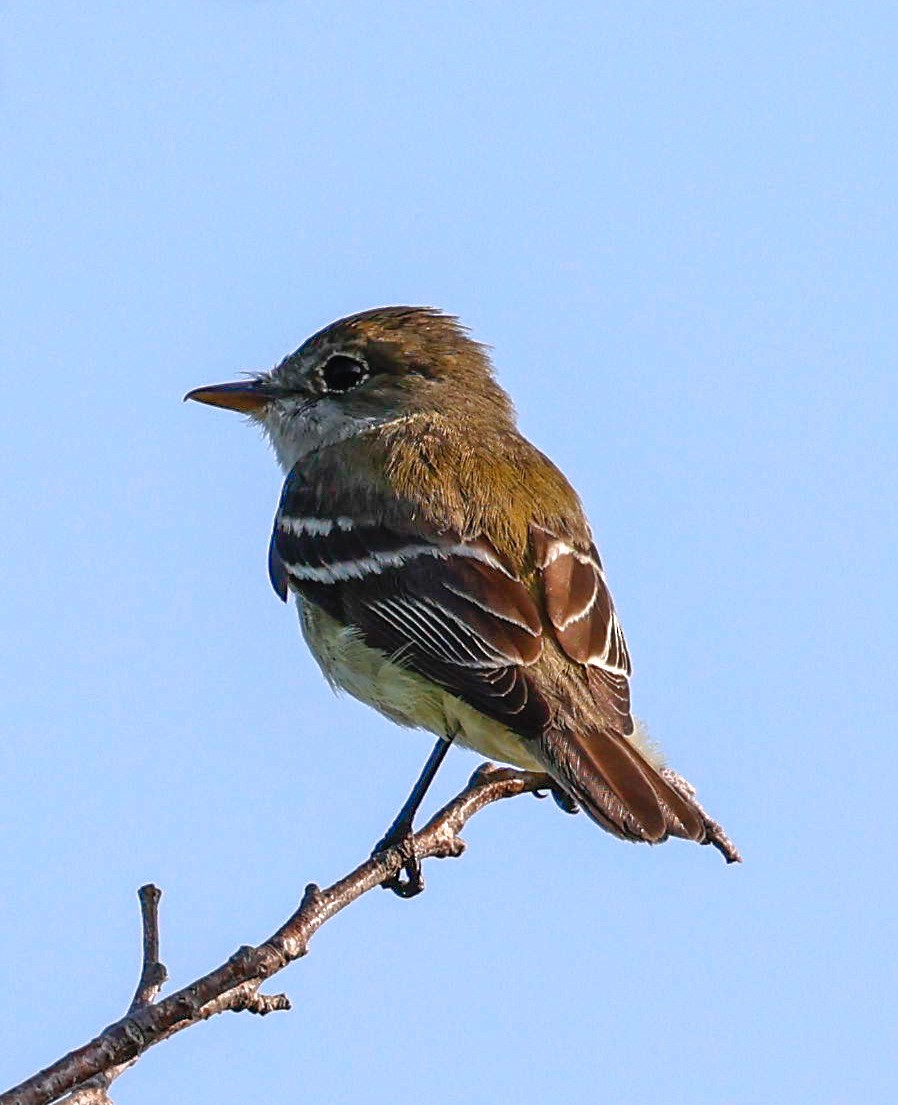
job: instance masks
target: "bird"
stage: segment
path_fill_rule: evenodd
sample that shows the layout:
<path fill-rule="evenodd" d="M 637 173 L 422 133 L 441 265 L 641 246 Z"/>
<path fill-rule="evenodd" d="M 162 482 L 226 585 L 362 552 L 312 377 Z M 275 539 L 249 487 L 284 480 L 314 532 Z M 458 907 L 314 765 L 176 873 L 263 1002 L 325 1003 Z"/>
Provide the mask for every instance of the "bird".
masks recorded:
<path fill-rule="evenodd" d="M 361 311 L 325 326 L 269 371 L 252 373 L 240 381 L 195 388 L 184 398 L 244 413 L 264 431 L 286 475 L 268 549 L 270 583 L 281 600 L 295 599 L 303 636 L 328 682 L 402 725 L 428 730 L 438 738 L 420 778 L 379 848 L 409 839 L 419 803 L 452 742 L 514 767 L 547 774 L 558 803 L 573 813 L 579 807 L 604 830 L 626 841 L 658 844 L 673 836 L 716 846 L 730 863 L 742 857 L 699 804 L 692 786 L 668 766 L 631 711 L 631 657 L 581 499 L 558 467 L 519 432 L 511 400 L 496 378 L 488 352 L 454 316 L 429 307 L 391 306 Z M 421 891 L 420 864 L 408 853 L 405 869 L 388 884 L 405 897 Z"/>

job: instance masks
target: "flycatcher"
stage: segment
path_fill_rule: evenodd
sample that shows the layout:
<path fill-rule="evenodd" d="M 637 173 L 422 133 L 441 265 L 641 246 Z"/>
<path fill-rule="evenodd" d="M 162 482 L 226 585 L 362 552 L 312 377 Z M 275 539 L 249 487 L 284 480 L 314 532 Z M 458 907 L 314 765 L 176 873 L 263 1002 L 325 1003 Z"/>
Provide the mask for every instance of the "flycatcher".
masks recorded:
<path fill-rule="evenodd" d="M 487 353 L 454 318 L 429 308 L 387 307 L 363 312 L 338 321 L 315 334 L 271 371 L 240 382 L 197 388 L 187 398 L 245 413 L 264 429 L 286 474 L 268 554 L 271 583 L 282 600 L 294 594 L 305 639 L 328 681 L 401 724 L 429 730 L 439 738 L 422 776 L 382 845 L 407 837 L 422 796 L 453 739 L 490 758 L 551 775 L 561 804 L 581 808 L 604 829 L 625 840 L 661 843 L 671 835 L 718 847 L 730 862 L 739 854 L 698 804 L 691 786 L 665 766 L 630 714 L 630 658 L 593 538 L 577 494 L 553 463 L 518 433 L 511 401 L 495 379 Z M 407 895 L 421 889 L 420 872 L 412 859 L 392 888 Z"/>

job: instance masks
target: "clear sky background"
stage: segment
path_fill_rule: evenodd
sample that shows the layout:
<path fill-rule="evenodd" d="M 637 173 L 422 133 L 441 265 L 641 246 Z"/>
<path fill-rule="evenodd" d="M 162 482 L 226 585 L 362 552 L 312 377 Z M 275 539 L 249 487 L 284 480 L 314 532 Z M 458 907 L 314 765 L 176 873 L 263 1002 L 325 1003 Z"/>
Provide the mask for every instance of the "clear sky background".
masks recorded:
<path fill-rule="evenodd" d="M 633 847 L 529 797 L 491 809 L 470 824 L 464 860 L 429 864 L 427 893 L 411 903 L 373 892 L 319 933 L 309 956 L 276 979 L 296 1003 L 290 1015 L 221 1017 L 153 1050 L 114 1087 L 119 1105 L 190 1101 L 455 1102 L 886 1103 L 895 1101 L 896 441 L 898 27 L 893 3 L 348 3 L 14 1 L 0 7 L 2 314 L 0 666 L 0 1086 L 22 1078 L 121 1015 L 137 976 L 139 935 L 135 888 L 150 879 L 163 887 L 163 956 L 178 986 L 268 933 L 293 910 L 306 881 L 332 882 L 368 853 L 404 798 L 430 744 L 327 689 L 266 578 L 265 553 L 281 477 L 264 443 L 233 414 L 180 403 L 187 389 L 271 365 L 330 319 L 376 304 L 423 302 L 456 312 L 487 342 L 526 431 L 572 477 L 591 515 L 635 660 L 636 709 L 746 855 L 741 869 L 696 846 Z M 461 786 L 477 760 L 455 751 L 429 808 Z"/>

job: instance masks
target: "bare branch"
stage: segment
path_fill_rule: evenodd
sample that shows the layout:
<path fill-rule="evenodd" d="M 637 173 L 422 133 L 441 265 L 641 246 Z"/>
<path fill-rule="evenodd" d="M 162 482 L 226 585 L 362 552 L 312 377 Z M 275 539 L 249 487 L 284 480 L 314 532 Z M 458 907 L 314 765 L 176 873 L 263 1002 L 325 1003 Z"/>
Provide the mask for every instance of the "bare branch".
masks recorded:
<path fill-rule="evenodd" d="M 365 893 L 396 876 L 410 857 L 400 845 L 375 854 L 345 877 L 324 890 L 309 884 L 295 913 L 261 945 L 240 947 L 226 962 L 164 1000 L 155 1001 L 167 974 L 159 959 L 158 903 L 162 893 L 150 884 L 139 890 L 143 930 L 143 965 L 135 994 L 126 1014 L 101 1032 L 97 1037 L 0 1096 L 0 1105 L 48 1105 L 69 1094 L 66 1105 L 111 1105 L 106 1091 L 113 1080 L 151 1047 L 183 1029 L 224 1011 L 246 1011 L 262 1015 L 291 1008 L 284 994 L 268 995 L 258 993 L 261 983 L 307 952 L 311 937 L 326 922 Z M 459 857 L 466 848 L 459 834 L 468 820 L 488 804 L 520 794 L 552 789 L 552 780 L 546 775 L 484 765 L 473 775 L 465 789 L 440 810 L 413 838 L 418 859 Z"/>
<path fill-rule="evenodd" d="M 64 1105 L 112 1105 L 106 1091 L 111 1083 L 148 1049 L 182 1030 L 224 1011 L 249 1012 L 261 1015 L 291 1009 L 286 994 L 259 994 L 261 983 L 307 952 L 310 939 L 324 923 L 371 889 L 394 879 L 409 861 L 412 846 L 407 842 L 375 854 L 346 876 L 325 890 L 309 883 L 296 912 L 261 945 L 240 947 L 226 962 L 164 1000 L 155 1001 L 167 974 L 159 958 L 158 908 L 161 892 L 150 884 L 139 889 L 143 932 L 143 964 L 136 992 L 125 1016 L 102 1031 L 97 1037 L 0 1096 L 0 1105 L 49 1105 L 68 1094 Z M 466 848 L 459 834 L 468 820 L 488 804 L 525 793 L 554 792 L 553 780 L 546 775 L 483 764 L 460 793 L 448 803 L 412 838 L 417 859 L 458 857 Z M 732 863 L 741 858 L 721 827 L 705 815 L 710 842 Z M 689 783 L 670 772 L 669 777 L 677 786 L 689 787 Z"/>
<path fill-rule="evenodd" d="M 128 1013 L 132 1014 L 142 1008 L 153 1003 L 167 978 L 167 970 L 159 959 L 159 932 L 158 909 L 162 894 L 160 890 L 152 884 L 146 884 L 139 889 L 138 893 L 141 909 L 143 937 L 143 958 L 141 975 L 133 998 Z"/>
<path fill-rule="evenodd" d="M 64 1105 L 112 1105 L 111 1099 L 108 1095 L 106 1086 L 107 1078 L 103 1076 L 98 1076 L 64 1097 Z M 121 1069 L 126 1069 L 127 1065 Z M 107 1079 L 111 1082 L 112 1078 Z"/>
<path fill-rule="evenodd" d="M 698 802 L 695 789 L 685 778 L 669 768 L 665 767 L 661 769 L 662 776 L 689 799 L 702 816 L 705 825 L 706 839 L 704 843 L 712 845 L 722 854 L 728 864 L 741 863 L 743 858 L 720 824 L 712 819 Z"/>

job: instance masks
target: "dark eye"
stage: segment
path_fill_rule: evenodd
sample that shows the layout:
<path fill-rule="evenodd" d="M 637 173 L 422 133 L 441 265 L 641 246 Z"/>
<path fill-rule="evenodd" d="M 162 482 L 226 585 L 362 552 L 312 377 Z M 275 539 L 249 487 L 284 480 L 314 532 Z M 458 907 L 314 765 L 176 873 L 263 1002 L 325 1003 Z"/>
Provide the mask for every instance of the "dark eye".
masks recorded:
<path fill-rule="evenodd" d="M 329 392 L 344 393 L 363 383 L 369 377 L 369 371 L 367 366 L 363 361 L 351 356 L 340 354 L 335 354 L 326 362 L 321 371 L 322 380 Z"/>

